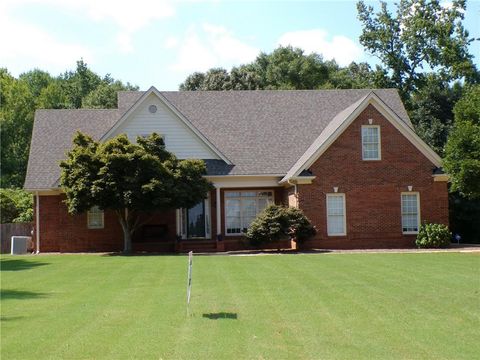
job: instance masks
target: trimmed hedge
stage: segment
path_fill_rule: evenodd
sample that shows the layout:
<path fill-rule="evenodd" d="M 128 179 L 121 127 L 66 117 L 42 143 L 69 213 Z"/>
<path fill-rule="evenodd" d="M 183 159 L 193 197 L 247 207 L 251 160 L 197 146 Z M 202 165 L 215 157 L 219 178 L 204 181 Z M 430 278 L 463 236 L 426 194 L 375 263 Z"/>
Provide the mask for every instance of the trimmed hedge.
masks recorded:
<path fill-rule="evenodd" d="M 452 235 L 447 226 L 443 224 L 425 223 L 420 226 L 419 232 L 416 239 L 416 243 L 417 247 L 422 248 L 437 248 L 448 247 L 451 241 Z"/>
<path fill-rule="evenodd" d="M 300 243 L 315 235 L 316 231 L 314 227 L 302 211 L 296 208 L 279 206 L 280 205 L 270 205 L 257 216 L 252 223 L 246 233 L 247 238 L 251 244 L 257 246 L 263 243 L 273 242 L 284 239 L 291 239 Z"/>

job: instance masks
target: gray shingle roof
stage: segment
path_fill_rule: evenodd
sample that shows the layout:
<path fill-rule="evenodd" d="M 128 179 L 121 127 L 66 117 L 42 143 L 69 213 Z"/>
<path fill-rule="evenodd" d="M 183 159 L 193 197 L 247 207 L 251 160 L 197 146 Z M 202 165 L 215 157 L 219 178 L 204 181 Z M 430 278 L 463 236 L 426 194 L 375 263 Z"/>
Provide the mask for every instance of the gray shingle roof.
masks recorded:
<path fill-rule="evenodd" d="M 363 89 L 357 90 L 253 91 L 225 91 L 161 92 L 186 118 L 235 165 L 230 166 L 220 161 L 207 161 L 208 173 L 212 175 L 253 175 L 272 174 L 285 175 L 292 166 L 309 147 L 333 118 L 340 112 L 367 95 L 372 90 Z M 70 148 L 73 135 L 77 130 L 87 133 L 97 140 L 108 131 L 122 115 L 127 110 L 140 98 L 143 92 L 119 92 L 119 110 L 40 110 L 36 112 L 25 188 L 32 189 L 53 188 L 61 173 L 57 163 L 64 158 L 65 152 Z M 411 127 L 410 121 L 396 90 L 392 89 L 379 89 L 374 92 L 404 121 Z"/>

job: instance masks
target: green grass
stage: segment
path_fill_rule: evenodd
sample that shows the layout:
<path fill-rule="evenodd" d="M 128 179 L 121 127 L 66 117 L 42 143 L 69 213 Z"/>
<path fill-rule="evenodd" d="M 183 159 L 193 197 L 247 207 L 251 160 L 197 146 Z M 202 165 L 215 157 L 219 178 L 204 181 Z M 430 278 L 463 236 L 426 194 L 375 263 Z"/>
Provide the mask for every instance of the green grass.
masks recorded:
<path fill-rule="evenodd" d="M 480 256 L 476 254 L 444 253 L 418 254 L 337 254 L 258 256 L 198 256 L 194 258 L 191 315 L 186 317 L 185 296 L 187 258 L 183 256 L 99 256 L 95 255 L 33 256 L 3 256 L 1 260 L 1 360 L 16 359 L 248 359 L 377 358 L 471 359 L 480 357 Z"/>

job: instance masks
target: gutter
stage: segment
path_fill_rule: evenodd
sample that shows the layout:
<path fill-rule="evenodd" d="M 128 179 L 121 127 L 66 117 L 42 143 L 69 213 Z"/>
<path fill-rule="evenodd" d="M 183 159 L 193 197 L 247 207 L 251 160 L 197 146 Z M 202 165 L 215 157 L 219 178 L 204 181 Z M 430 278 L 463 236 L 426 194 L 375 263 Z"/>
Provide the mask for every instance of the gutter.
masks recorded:
<path fill-rule="evenodd" d="M 294 195 L 297 196 L 297 182 L 292 182 L 291 178 L 289 178 L 288 180 L 287 178 L 287 183 L 294 186 Z"/>

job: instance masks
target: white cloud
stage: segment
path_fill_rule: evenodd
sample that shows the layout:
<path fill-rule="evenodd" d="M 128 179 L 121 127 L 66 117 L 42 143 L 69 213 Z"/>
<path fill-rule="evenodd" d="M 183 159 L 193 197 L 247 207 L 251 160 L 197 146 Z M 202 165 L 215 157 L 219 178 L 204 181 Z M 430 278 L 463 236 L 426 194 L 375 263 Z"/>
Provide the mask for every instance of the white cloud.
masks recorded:
<path fill-rule="evenodd" d="M 339 65 L 344 66 L 348 65 L 353 61 L 362 61 L 364 54 L 360 46 L 350 38 L 340 35 L 330 37 L 326 31 L 321 29 L 313 29 L 311 30 L 287 32 L 280 37 L 278 41 L 278 45 L 286 46 L 290 45 L 294 47 L 298 47 L 304 50 L 307 54 L 314 53 L 314 52 L 322 55 L 324 59 L 329 60 L 335 59 Z"/>
<path fill-rule="evenodd" d="M 127 32 L 119 32 L 116 37 L 116 44 L 118 45 L 118 49 L 123 53 L 130 53 L 134 51 L 134 47 L 133 47 L 131 34 Z"/>
<path fill-rule="evenodd" d="M 54 73 L 58 73 L 64 71 L 66 66 L 74 64 L 76 60 L 83 58 L 86 62 L 91 63 L 94 61 L 94 56 L 91 50 L 81 44 L 70 42 L 66 43 L 61 41 L 41 28 L 18 20 L 13 20 L 9 15 L 4 6 L 0 6 L 0 34 L 2 34 L 0 57 L 0 63 L 4 66 L 8 66 L 9 71 L 16 74 L 32 68 L 32 64 L 36 66 Z"/>
<path fill-rule="evenodd" d="M 58 1 L 59 5 L 71 8 L 86 11 L 90 19 L 98 22 L 109 21 L 113 22 L 119 29 L 116 39 L 120 51 L 124 53 L 130 53 L 134 51 L 133 38 L 135 32 L 147 26 L 153 21 L 165 18 L 171 17 L 176 13 L 171 1 L 165 0 L 85 0 L 81 1 L 75 0 L 43 0 L 46 1 Z"/>
<path fill-rule="evenodd" d="M 165 48 L 170 49 L 177 47 L 177 46 L 179 42 L 178 38 L 173 36 L 171 36 L 167 38 L 164 43 Z"/>
<path fill-rule="evenodd" d="M 112 21 L 121 29 L 127 31 L 135 31 L 147 25 L 154 20 L 170 17 L 175 14 L 175 9 L 171 0 L 137 0 L 133 1 L 129 0 L 2 0 L 4 7 L 10 9 L 32 4 L 47 6 L 54 8 L 76 11 L 80 11 L 79 14 L 88 16 L 91 20 L 98 21 Z"/>
<path fill-rule="evenodd" d="M 17 9 L 34 4 L 51 7 L 53 9 L 65 10 L 77 15 L 82 15 L 87 17 L 92 22 L 112 23 L 117 29 L 117 33 L 114 40 L 118 46 L 119 51 L 125 53 L 133 52 L 134 48 L 134 43 L 133 39 L 136 32 L 156 20 L 172 17 L 175 13 L 175 9 L 171 0 L 137 0 L 133 1 L 129 0 L 3 0 L 0 9 L 5 16 L 12 10 Z M 5 28 L 5 24 L 1 24 L 1 30 Z M 42 32 L 46 32 L 37 27 Z M 14 23 L 13 19 L 10 23 Z"/>
<path fill-rule="evenodd" d="M 201 26 L 192 26 L 188 28 L 183 38 L 179 41 L 180 45 L 178 53 L 178 58 L 172 69 L 180 72 L 205 71 L 213 67 L 221 67 L 228 68 L 232 66 L 250 62 L 254 60 L 259 53 L 259 49 L 251 46 L 235 36 L 224 27 L 205 23 Z"/>

